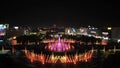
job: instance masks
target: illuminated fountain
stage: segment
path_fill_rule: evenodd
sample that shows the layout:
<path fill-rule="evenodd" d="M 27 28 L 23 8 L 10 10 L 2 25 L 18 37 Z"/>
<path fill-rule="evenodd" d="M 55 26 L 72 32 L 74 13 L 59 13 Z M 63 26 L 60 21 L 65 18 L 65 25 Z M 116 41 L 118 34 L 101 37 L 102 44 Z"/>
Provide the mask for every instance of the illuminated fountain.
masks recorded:
<path fill-rule="evenodd" d="M 60 35 L 58 38 L 59 39 L 53 42 L 49 42 L 48 44 L 49 45 L 44 48 L 47 49 L 53 52 L 64 52 L 69 51 L 75 48 L 71 45 L 70 44 L 69 42 L 65 42 L 65 41 L 60 39 Z"/>
<path fill-rule="evenodd" d="M 40 54 L 37 54 L 33 52 L 31 52 L 27 50 L 27 53 L 26 51 L 25 55 L 29 60 L 32 64 L 33 63 L 37 61 L 38 62 L 43 63 L 41 64 L 50 63 L 57 63 L 57 61 L 60 61 L 60 63 L 71 63 L 76 64 L 78 62 L 89 62 L 91 59 L 93 55 L 93 51 L 91 50 L 87 52 L 81 54 L 77 54 L 77 53 L 73 55 L 68 55 L 66 54 L 62 56 L 58 55 L 54 55 L 54 53 L 53 53 L 50 55 L 46 55 L 41 52 Z"/>
<path fill-rule="evenodd" d="M 51 39 L 53 40 L 51 41 L 52 40 L 47 40 L 48 45 L 45 46 L 46 51 L 47 49 L 51 51 L 53 53 L 49 53 L 49 54 L 45 52 L 42 52 L 42 51 L 39 53 L 33 52 L 35 51 L 30 51 L 25 48 L 24 52 L 26 57 L 31 63 L 38 62 L 42 64 L 53 63 L 51 64 L 60 63 L 64 63 L 62 64 L 67 63 L 77 64 L 79 62 L 88 62 L 92 59 L 94 51 L 94 48 L 93 48 L 89 51 L 81 53 L 75 52 L 73 54 L 71 51 L 70 55 L 68 52 L 67 54 L 68 50 L 70 53 L 71 50 L 75 50 L 74 47 L 75 46 L 70 45 L 71 41 L 69 41 L 66 39 L 68 41 L 66 41 L 62 39 L 61 40 L 59 35 L 58 40 Z M 62 53 L 60 52 L 64 53 L 62 55 L 56 54 L 56 52 L 59 53 L 59 52 Z M 72 56 L 71 54 L 72 53 Z"/>
<path fill-rule="evenodd" d="M 45 49 L 51 51 L 51 53 L 44 52 L 44 50 L 42 53 L 42 51 L 38 53 L 37 51 L 37 53 L 33 51 L 30 51 L 25 48 L 24 52 L 26 57 L 31 63 L 38 62 L 42 64 L 53 63 L 51 64 L 60 63 L 64 63 L 62 64 L 67 63 L 77 64 L 79 62 L 88 62 L 92 59 L 94 51 L 94 48 L 93 48 L 89 51 L 81 53 L 80 53 L 76 51 L 74 46 L 69 44 L 71 43 L 75 43 L 75 41 L 70 39 L 61 39 L 59 35 L 57 40 L 53 39 L 48 40 L 48 39 L 43 41 L 44 43 L 48 43 L 49 44 L 45 46 Z M 73 50 L 75 52 L 72 52 Z M 61 54 L 62 52 L 62 56 Z M 72 53 L 72 56 L 71 54 Z"/>

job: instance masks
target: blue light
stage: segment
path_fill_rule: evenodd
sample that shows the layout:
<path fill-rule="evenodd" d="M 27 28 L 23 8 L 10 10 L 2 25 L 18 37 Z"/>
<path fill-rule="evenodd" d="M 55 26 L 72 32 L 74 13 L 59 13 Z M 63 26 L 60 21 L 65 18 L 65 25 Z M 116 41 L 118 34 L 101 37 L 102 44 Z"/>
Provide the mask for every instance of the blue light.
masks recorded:
<path fill-rule="evenodd" d="M 3 40 L 0 40 L 0 42 L 3 42 Z"/>

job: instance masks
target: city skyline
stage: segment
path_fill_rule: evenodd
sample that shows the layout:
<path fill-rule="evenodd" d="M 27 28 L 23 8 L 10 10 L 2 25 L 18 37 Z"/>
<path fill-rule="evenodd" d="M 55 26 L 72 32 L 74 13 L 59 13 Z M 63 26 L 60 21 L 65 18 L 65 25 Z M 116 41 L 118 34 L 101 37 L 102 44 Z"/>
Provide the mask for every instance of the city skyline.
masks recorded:
<path fill-rule="evenodd" d="M 0 17 L 0 22 L 3 23 L 7 23 L 13 25 L 23 25 L 45 26 L 50 26 L 54 24 L 61 26 L 85 26 L 89 25 L 98 26 L 120 26 L 117 24 L 119 21 L 119 19 L 117 19 L 117 16 L 115 12 L 114 14 L 112 2 L 105 2 L 103 1 L 99 2 L 95 1 L 81 2 L 36 2 L 38 1 L 20 2 L 11 1 L 9 2 L 2 2 L 1 6 Z"/>
<path fill-rule="evenodd" d="M 0 2 L 0 67 L 5 68 L 10 68 L 8 67 L 17 68 L 41 68 L 57 68 L 55 67 L 62 68 L 98 68 L 109 68 L 107 67 L 114 68 L 119 68 L 120 66 L 120 34 L 119 17 L 120 13 L 119 8 L 119 4 L 118 3 L 114 3 L 114 1 L 103 1 L 105 0 L 96 1 L 94 0 L 74 2 L 75 1 L 70 1 L 64 2 L 66 1 L 56 2 L 58 1 L 50 2 L 46 1 L 42 2 L 38 1 L 16 1 L 12 0 L 6 1 L 5 0 Z"/>

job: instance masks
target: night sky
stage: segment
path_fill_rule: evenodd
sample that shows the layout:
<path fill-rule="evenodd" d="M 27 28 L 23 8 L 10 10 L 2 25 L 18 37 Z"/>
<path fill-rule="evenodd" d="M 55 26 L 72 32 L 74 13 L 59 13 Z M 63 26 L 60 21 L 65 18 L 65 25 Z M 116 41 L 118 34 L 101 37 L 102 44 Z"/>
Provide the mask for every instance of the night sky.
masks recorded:
<path fill-rule="evenodd" d="M 116 24 L 120 22 L 119 17 L 119 6 L 117 6 L 118 4 L 113 5 L 113 3 L 109 1 L 110 2 L 100 1 L 91 1 L 73 2 L 39 2 L 32 0 L 34 1 L 28 1 L 24 2 L 20 1 L 8 1 L 0 2 L 0 23 L 7 23 L 11 25 L 11 26 L 18 25 L 41 26 L 50 26 L 54 24 L 56 24 L 58 26 L 78 26 L 76 27 L 83 26 L 91 25 L 98 26 L 118 26 L 120 25 Z"/>

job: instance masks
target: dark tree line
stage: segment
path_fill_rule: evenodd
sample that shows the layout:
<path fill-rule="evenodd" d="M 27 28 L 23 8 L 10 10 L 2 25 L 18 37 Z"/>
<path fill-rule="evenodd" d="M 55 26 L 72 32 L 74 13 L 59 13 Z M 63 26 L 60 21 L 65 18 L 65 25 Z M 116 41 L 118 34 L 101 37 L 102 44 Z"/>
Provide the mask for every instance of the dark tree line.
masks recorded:
<path fill-rule="evenodd" d="M 19 36 L 16 38 L 17 42 L 17 43 L 28 44 L 30 42 L 34 42 L 36 45 L 39 41 L 40 42 L 44 39 L 43 35 L 21 35 L 23 36 Z"/>

